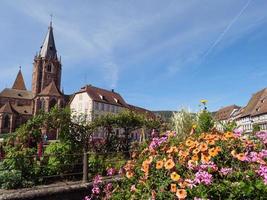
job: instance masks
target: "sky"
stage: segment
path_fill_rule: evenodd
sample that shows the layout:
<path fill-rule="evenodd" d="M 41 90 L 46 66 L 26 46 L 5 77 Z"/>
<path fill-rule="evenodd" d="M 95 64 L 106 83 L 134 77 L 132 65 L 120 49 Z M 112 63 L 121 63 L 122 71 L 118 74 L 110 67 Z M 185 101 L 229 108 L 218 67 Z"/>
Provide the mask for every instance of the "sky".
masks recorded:
<path fill-rule="evenodd" d="M 31 90 L 31 80 L 33 65 L 33 58 L 40 49 L 48 28 L 51 13 L 53 17 L 53 26 L 57 51 L 62 61 L 62 86 L 66 94 L 71 94 L 78 91 L 82 86 L 89 84 L 108 89 L 112 89 L 121 94 L 128 103 L 152 110 L 177 110 L 183 107 L 189 108 L 193 111 L 198 111 L 200 99 L 207 99 L 209 110 L 214 111 L 224 106 L 234 104 L 245 106 L 252 94 L 267 86 L 267 0 L 133 0 L 78 0 L 74 1 L 56 0 L 43 1 L 27 0 L 0 0 L 0 89 L 11 87 L 21 65 L 27 88 Z"/>

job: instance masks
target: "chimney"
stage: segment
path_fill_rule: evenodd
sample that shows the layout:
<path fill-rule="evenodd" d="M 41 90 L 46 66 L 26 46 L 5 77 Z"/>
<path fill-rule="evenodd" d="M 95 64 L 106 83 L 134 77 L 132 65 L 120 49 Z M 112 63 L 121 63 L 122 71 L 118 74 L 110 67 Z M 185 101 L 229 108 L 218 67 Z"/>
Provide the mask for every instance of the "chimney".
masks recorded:
<path fill-rule="evenodd" d="M 114 93 L 114 89 L 110 90 Z"/>

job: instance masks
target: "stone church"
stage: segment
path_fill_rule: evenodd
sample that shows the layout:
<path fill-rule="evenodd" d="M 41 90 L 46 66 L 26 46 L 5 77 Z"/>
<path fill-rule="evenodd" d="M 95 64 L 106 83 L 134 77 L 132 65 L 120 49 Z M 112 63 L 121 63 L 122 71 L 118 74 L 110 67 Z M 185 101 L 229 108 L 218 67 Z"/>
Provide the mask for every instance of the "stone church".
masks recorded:
<path fill-rule="evenodd" d="M 27 90 L 22 73 L 20 68 L 12 88 L 5 88 L 0 94 L 0 133 L 8 133 L 12 132 L 22 124 L 26 122 L 30 118 L 38 113 L 39 110 L 43 110 L 47 112 L 56 105 L 62 107 L 65 105 L 66 96 L 60 91 L 61 87 L 61 72 L 62 70 L 61 61 L 57 54 L 53 31 L 52 23 L 50 23 L 46 36 L 39 52 L 34 58 L 32 80 L 32 86 L 31 90 Z"/>

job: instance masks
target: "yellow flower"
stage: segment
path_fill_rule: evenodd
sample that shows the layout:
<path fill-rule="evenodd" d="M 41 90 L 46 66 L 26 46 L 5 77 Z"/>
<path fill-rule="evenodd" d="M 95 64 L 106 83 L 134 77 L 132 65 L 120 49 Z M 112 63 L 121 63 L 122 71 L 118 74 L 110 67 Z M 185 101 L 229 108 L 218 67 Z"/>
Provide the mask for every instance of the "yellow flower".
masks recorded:
<path fill-rule="evenodd" d="M 171 184 L 171 189 L 169 190 L 173 193 L 175 193 L 177 191 L 177 187 L 176 184 Z"/>
<path fill-rule="evenodd" d="M 175 172 L 172 172 L 171 175 L 171 179 L 174 181 L 178 181 L 180 179 L 180 175 Z"/>
<path fill-rule="evenodd" d="M 205 104 L 209 101 L 207 100 L 203 99 L 199 101 L 203 104 Z"/>
<path fill-rule="evenodd" d="M 164 167 L 169 170 L 173 168 L 175 165 L 174 161 L 172 159 L 168 159 L 165 164 Z"/>
<path fill-rule="evenodd" d="M 189 139 L 187 141 L 186 139 L 185 145 L 189 147 L 193 146 L 195 144 L 193 140 Z"/>
<path fill-rule="evenodd" d="M 177 189 L 176 195 L 178 198 L 179 199 L 185 199 L 187 197 L 187 193 L 185 189 Z"/>
<path fill-rule="evenodd" d="M 126 172 L 126 176 L 129 180 L 132 176 L 133 178 L 134 173 L 133 175 L 133 172 L 129 171 Z"/>
<path fill-rule="evenodd" d="M 164 164 L 162 160 L 158 161 L 156 163 L 156 169 L 162 169 L 163 168 L 163 164 Z"/>

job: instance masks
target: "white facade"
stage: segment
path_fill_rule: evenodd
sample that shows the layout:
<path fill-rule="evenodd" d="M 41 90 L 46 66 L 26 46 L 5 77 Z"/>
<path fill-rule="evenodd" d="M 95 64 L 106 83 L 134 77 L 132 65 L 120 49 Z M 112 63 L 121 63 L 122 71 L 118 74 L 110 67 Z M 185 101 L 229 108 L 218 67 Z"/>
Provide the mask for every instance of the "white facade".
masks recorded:
<path fill-rule="evenodd" d="M 79 116 L 79 115 L 83 115 L 86 116 L 88 121 L 90 122 L 94 120 L 96 118 L 100 117 L 101 115 L 105 115 L 109 113 L 115 114 L 120 112 L 125 109 L 125 108 L 111 104 L 100 102 L 93 101 L 92 99 L 87 92 L 82 92 L 80 93 L 76 93 L 72 100 L 70 104 L 70 108 L 73 114 Z"/>
<path fill-rule="evenodd" d="M 238 126 L 238 127 L 242 128 L 245 132 L 252 132 L 253 128 L 253 125 L 259 125 L 260 129 L 266 131 L 267 129 L 267 114 L 261 114 L 263 115 L 253 116 L 249 116 L 237 119 L 236 122 Z"/>

